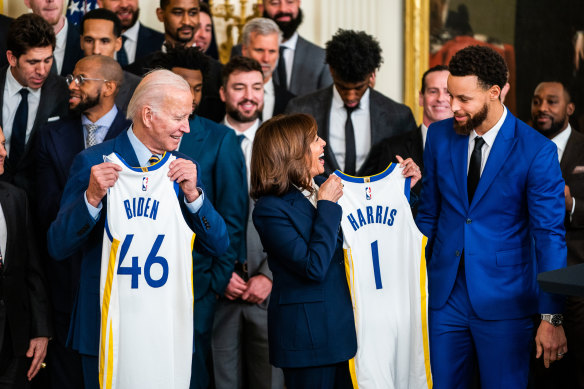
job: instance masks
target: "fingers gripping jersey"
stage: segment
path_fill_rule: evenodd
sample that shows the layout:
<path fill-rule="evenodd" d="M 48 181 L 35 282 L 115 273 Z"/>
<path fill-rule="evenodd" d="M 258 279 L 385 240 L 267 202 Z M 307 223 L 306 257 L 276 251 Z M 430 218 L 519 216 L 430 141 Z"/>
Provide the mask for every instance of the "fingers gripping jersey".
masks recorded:
<path fill-rule="evenodd" d="M 415 225 L 408 201 L 410 180 L 403 177 L 401 169 L 392 163 L 385 171 L 375 176 L 360 178 L 348 176 L 338 171 L 334 173 L 343 180 L 343 195 L 338 202 L 343 209 L 342 226 L 344 241 L 346 272 L 353 302 L 358 348 L 355 358 L 349 362 L 354 388 L 412 389 L 433 388 L 430 369 L 427 318 L 427 295 L 425 253 L 426 239 Z"/>
<path fill-rule="evenodd" d="M 117 183 L 107 191 L 107 218 L 103 242 L 100 283 L 101 321 L 99 368 L 100 387 L 119 389 L 152 388 L 178 388 L 185 389 L 189 388 L 193 345 L 193 320 L 192 251 L 195 235 L 184 220 L 177 195 L 179 187 L 167 177 L 170 163 L 176 158 L 167 152 L 160 161 L 147 168 L 133 168 L 128 166 L 119 155 L 112 153 L 105 159 L 122 166 Z"/>

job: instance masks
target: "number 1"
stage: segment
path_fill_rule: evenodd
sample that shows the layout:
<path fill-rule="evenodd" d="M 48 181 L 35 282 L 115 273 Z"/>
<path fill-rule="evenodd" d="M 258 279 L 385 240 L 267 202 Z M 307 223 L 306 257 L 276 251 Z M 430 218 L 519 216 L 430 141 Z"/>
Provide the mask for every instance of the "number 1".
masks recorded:
<path fill-rule="evenodd" d="M 379 261 L 378 246 L 378 241 L 375 241 L 371 243 L 372 258 L 374 274 L 375 279 L 376 289 L 382 289 L 382 283 L 381 278 Z"/>

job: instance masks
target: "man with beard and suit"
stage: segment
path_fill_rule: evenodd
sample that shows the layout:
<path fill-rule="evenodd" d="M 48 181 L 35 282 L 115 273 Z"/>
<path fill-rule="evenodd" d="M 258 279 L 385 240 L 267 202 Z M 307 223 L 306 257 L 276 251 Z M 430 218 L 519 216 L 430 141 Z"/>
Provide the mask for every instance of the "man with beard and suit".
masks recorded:
<path fill-rule="evenodd" d="M 338 169 L 350 175 L 363 175 L 362 168 L 372 148 L 385 138 L 415 130 L 416 126 L 411 110 L 407 106 L 398 103 L 381 94 L 370 87 L 370 83 L 382 61 L 381 49 L 377 40 L 364 32 L 340 29 L 326 45 L 326 59 L 335 84 L 310 94 L 292 99 L 286 108 L 286 112 L 311 114 L 317 120 L 319 136 L 325 140 L 325 174 L 328 175 Z"/>
<path fill-rule="evenodd" d="M 297 29 L 302 22 L 303 15 L 300 6 L 301 0 L 282 1 L 263 0 L 263 17 L 274 20 L 283 34 L 283 40 L 280 45 L 279 61 L 277 70 L 274 74 L 274 83 L 288 89 L 294 96 L 301 96 L 331 85 L 332 81 L 331 75 L 325 61 L 325 51 L 319 47 L 299 36 Z M 241 45 L 236 45 L 232 50 L 232 56 L 241 54 Z"/>
<path fill-rule="evenodd" d="M 78 60 L 82 57 L 82 53 L 78 45 L 79 31 L 75 25 L 70 24 L 63 14 L 65 0 L 58 0 L 54 1 L 46 0 L 24 0 L 25 5 L 32 10 L 33 13 L 39 15 L 49 23 L 54 29 L 56 39 L 56 43 L 53 55 L 53 66 L 50 72 L 63 76 L 70 74 Z"/>
<path fill-rule="evenodd" d="M 228 389 L 246 386 L 252 388 L 283 388 L 283 372 L 270 365 L 267 332 L 267 305 L 272 286 L 272 274 L 268 267 L 267 259 L 252 220 L 253 201 L 249 198 L 251 153 L 253 140 L 260 123 L 259 116 L 263 107 L 264 88 L 262 66 L 256 61 L 248 57 L 235 56 L 223 68 L 223 85 L 220 91 L 221 97 L 226 103 L 226 114 L 223 124 L 232 129 L 238 138 L 245 161 L 245 175 L 244 184 L 246 188 L 245 206 L 239 209 L 245 223 L 245 239 L 239 248 L 234 270 L 224 293 L 224 297 L 219 300 L 214 322 L 212 345 L 212 350 L 215 384 L 217 389 Z"/>
<path fill-rule="evenodd" d="M 405 158 L 412 158 L 417 165 L 423 170 L 423 154 L 428 128 L 432 123 L 452 117 L 449 100 L 450 98 L 447 87 L 448 69 L 445 65 L 437 65 L 427 70 L 423 75 L 421 89 L 419 93 L 419 106 L 423 108 L 423 120 L 421 125 L 416 129 L 384 140 L 372 149 L 368 158 L 365 162 L 362 169 L 363 175 L 373 175 L 381 172 L 388 167 L 390 163 L 397 162 L 396 155 Z M 415 194 L 419 196 L 422 184 L 420 180 L 412 189 Z M 418 208 L 413 208 L 414 217 Z"/>
<path fill-rule="evenodd" d="M 122 67 L 133 63 L 134 61 L 160 49 L 161 46 L 164 41 L 164 34 L 142 25 L 139 21 L 139 11 L 138 0 L 97 0 L 98 8 L 105 8 L 115 13 L 122 25 L 122 46 L 116 56 L 116 58 Z"/>
<path fill-rule="evenodd" d="M 55 45 L 54 29 L 40 16 L 33 14 L 24 14 L 12 22 L 7 37 L 7 58 L 10 66 L 0 69 L 0 103 L 2 107 L 0 120 L 7 142 L 8 158 L 5 163 L 5 171 L 0 180 L 9 181 L 25 190 L 31 202 L 35 200 L 34 185 L 35 154 L 32 147 L 38 129 L 48 121 L 56 120 L 66 115 L 68 94 L 66 82 L 60 77 L 50 72 L 53 60 L 53 49 Z"/>
<path fill-rule="evenodd" d="M 287 104 L 294 96 L 286 88 L 274 83 L 272 76 L 278 60 L 278 49 L 281 38 L 281 33 L 278 26 L 271 19 L 263 18 L 255 18 L 245 24 L 242 33 L 242 52 L 243 56 L 254 59 L 261 64 L 264 77 L 264 106 L 262 113 L 261 120 L 266 121 L 273 116 L 283 113 Z"/>
<path fill-rule="evenodd" d="M 118 87 L 123 77 L 121 66 L 112 58 L 100 55 L 85 57 L 78 62 L 72 74 L 68 79 L 70 95 L 69 106 L 73 114 L 68 118 L 49 123 L 40 130 L 36 147 L 37 161 L 36 178 L 37 192 L 42 193 L 36 204 L 40 228 L 45 236 L 58 211 L 61 198 L 74 157 L 80 152 L 89 147 L 115 137 L 131 123 L 125 119 L 125 112 L 118 109 L 114 103 Z M 80 355 L 66 346 L 67 336 L 76 291 L 79 283 L 80 259 L 77 254 L 62 261 L 49 260 L 46 265 L 51 293 L 54 316 L 55 337 L 49 349 L 48 360 L 52 388 L 78 388 L 83 386 L 83 380 Z"/>
<path fill-rule="evenodd" d="M 4 388 L 28 388 L 28 382 L 35 377 L 42 365 L 52 331 L 50 316 L 50 307 L 41 260 L 36 250 L 33 223 L 26 195 L 23 190 L 5 182 L 0 182 L 0 385 Z M 0 175 L 4 174 L 4 164 L 7 154 L 4 135 L 0 126 Z"/>
<path fill-rule="evenodd" d="M 542 134 L 554 142 L 557 148 L 561 171 L 565 182 L 565 202 L 566 206 L 564 224 L 566 231 L 566 242 L 568 251 L 567 262 L 568 266 L 584 263 L 584 153 L 584 136 L 573 129 L 568 121 L 576 109 L 566 85 L 558 81 L 547 81 L 539 84 L 535 89 L 531 105 L 533 127 Z M 581 368 L 584 364 L 584 299 L 579 297 L 567 297 L 564 312 L 564 325 L 569 353 L 560 361 L 554 364 L 549 370 L 544 370 L 542 362 L 536 362 L 534 370 L 535 388 L 584 388 L 584 373 Z"/>
<path fill-rule="evenodd" d="M 189 121 L 190 132 L 184 135 L 177 150 L 199 162 L 199 174 L 207 188 L 206 194 L 225 221 L 229 235 L 230 245 L 226 253 L 220 257 L 216 257 L 195 253 L 193 260 L 194 267 L 195 305 L 194 329 L 195 351 L 192 362 L 191 389 L 209 387 L 211 370 L 211 340 L 214 315 L 219 296 L 222 296 L 234 270 L 234 263 L 238 260 L 244 237 L 245 213 L 241 211 L 246 207 L 247 201 L 245 163 L 235 132 L 225 126 L 201 117 L 196 114 L 202 95 L 203 82 L 208 68 L 209 58 L 196 47 L 169 49 L 168 53 L 162 56 L 156 66 L 170 70 L 181 76 L 189 83 L 193 97 L 193 114 Z"/>
<path fill-rule="evenodd" d="M 81 47 L 85 56 L 96 55 L 102 55 L 114 58 L 116 53 L 121 49 L 122 42 L 121 35 L 121 24 L 117 16 L 112 12 L 106 9 L 100 8 L 91 11 L 85 14 L 80 24 L 81 32 Z M 118 91 L 115 97 L 115 104 L 121 111 L 125 112 L 135 89 L 142 78 L 124 70 L 122 82 L 118 87 Z"/>
<path fill-rule="evenodd" d="M 538 357 L 543 357 L 545 367 L 562 357 L 567 350 L 561 318 L 562 298 L 539 290 L 536 279 L 538 273 L 560 268 L 566 265 L 564 182 L 561 175 L 556 145 L 513 116 L 501 102 L 501 91 L 507 81 L 508 69 L 502 56 L 487 46 L 469 46 L 456 53 L 449 63 L 448 89 L 454 118 L 434 123 L 428 133 L 424 155 L 424 180 L 416 222 L 419 229 L 429 239 L 426 251 L 428 271 L 430 362 L 435 387 L 454 388 L 468 387 L 477 363 L 482 388 L 526 388 L 528 380 L 530 353 L 535 342 Z M 542 320 L 534 340 L 533 317 L 541 313 Z"/>

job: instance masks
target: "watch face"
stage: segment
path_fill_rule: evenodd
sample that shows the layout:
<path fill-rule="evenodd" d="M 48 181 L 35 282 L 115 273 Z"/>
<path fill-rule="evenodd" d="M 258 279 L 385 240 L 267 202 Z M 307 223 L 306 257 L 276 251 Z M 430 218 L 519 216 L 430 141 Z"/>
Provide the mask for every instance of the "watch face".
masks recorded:
<path fill-rule="evenodd" d="M 562 320 L 558 316 L 554 315 L 551 318 L 551 324 L 556 327 L 562 324 Z"/>

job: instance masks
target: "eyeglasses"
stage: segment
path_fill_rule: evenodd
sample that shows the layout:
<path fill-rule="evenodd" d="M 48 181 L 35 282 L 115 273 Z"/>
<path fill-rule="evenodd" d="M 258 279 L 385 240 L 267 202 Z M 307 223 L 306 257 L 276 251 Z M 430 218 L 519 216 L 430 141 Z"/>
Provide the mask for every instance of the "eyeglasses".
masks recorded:
<path fill-rule="evenodd" d="M 71 85 L 74 81 L 77 86 L 83 85 L 86 81 L 90 80 L 97 81 L 102 81 L 107 82 L 111 80 L 100 79 L 94 78 L 88 78 L 81 75 L 74 76 L 70 74 L 65 78 L 68 85 Z"/>

